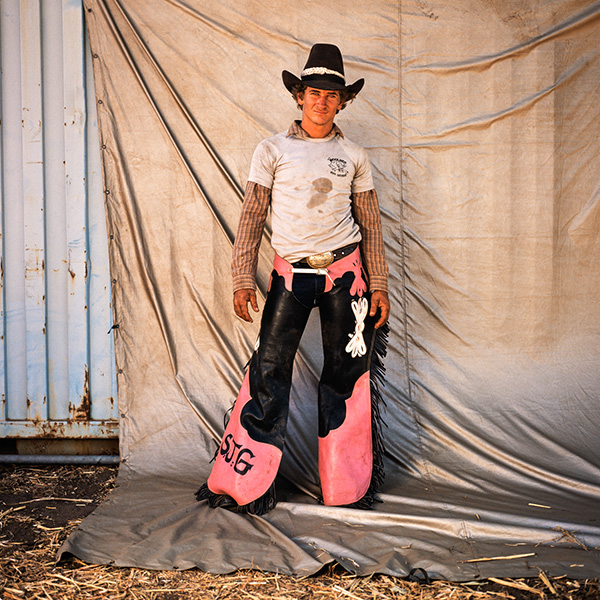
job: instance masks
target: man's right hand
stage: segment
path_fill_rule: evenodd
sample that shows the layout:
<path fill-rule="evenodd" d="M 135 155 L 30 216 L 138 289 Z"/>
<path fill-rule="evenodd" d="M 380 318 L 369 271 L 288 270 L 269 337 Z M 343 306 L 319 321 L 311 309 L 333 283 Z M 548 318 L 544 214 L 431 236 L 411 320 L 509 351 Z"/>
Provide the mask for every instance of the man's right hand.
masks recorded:
<path fill-rule="evenodd" d="M 255 313 L 259 311 L 255 290 L 251 289 L 242 289 L 236 291 L 233 298 L 234 310 L 236 315 L 246 321 L 252 324 L 253 320 L 248 309 L 248 301 Z"/>

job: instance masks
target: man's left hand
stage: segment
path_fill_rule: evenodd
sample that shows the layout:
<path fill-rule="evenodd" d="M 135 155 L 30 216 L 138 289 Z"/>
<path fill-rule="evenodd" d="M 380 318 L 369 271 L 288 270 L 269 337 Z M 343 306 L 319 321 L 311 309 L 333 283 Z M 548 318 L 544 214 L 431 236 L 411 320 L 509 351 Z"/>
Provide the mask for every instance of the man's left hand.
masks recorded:
<path fill-rule="evenodd" d="M 379 309 L 380 315 L 378 320 L 375 325 L 375 329 L 378 329 L 386 323 L 389 317 L 390 311 L 390 303 L 387 291 L 376 290 L 371 293 L 371 301 L 370 316 L 374 317 Z"/>

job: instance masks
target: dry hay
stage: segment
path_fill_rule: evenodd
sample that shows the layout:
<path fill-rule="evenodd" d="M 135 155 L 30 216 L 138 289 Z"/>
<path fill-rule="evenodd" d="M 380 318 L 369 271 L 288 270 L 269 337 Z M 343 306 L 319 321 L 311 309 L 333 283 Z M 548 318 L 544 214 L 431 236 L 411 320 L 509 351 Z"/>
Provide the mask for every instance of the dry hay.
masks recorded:
<path fill-rule="evenodd" d="M 424 584 L 384 575 L 360 577 L 348 573 L 338 566 L 329 566 L 315 576 L 298 578 L 257 571 L 241 571 L 227 575 L 213 575 L 197 570 L 182 571 L 157 571 L 86 564 L 75 558 L 57 565 L 55 561 L 56 552 L 68 535 L 112 488 L 117 468 L 80 466 L 38 467 L 0 466 L 0 588 L 3 599 L 88 600 L 104 599 L 171 600 L 196 598 L 205 600 L 367 600 L 512 600 L 561 598 L 576 600 L 600 598 L 600 585 L 598 581 L 577 581 L 564 578 L 549 578 L 542 573 L 539 579 L 502 580 L 498 579 L 462 584 L 440 581 Z"/>

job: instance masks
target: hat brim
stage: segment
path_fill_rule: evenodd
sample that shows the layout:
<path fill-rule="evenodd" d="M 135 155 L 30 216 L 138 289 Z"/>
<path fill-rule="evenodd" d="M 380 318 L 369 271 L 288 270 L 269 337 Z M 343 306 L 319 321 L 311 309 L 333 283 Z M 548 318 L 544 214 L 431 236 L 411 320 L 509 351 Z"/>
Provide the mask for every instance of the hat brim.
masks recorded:
<path fill-rule="evenodd" d="M 314 76 L 303 80 L 288 71 L 284 70 L 282 73 L 282 78 L 284 85 L 289 92 L 293 94 L 293 89 L 295 85 L 303 85 L 317 89 L 326 90 L 330 90 L 345 91 L 354 97 L 360 92 L 364 85 L 363 77 L 352 84 L 347 86 L 341 83 L 328 80 L 318 76 Z"/>

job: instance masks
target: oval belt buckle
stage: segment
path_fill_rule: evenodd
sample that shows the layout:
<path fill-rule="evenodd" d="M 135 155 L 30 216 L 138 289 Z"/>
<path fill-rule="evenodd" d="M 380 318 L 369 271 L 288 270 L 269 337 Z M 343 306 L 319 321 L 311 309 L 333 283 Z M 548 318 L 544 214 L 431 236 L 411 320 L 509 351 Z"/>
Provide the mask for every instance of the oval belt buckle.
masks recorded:
<path fill-rule="evenodd" d="M 328 266 L 333 262 L 334 258 L 333 252 L 328 251 L 321 253 L 317 254 L 307 257 L 307 262 L 310 267 L 315 269 L 324 268 Z"/>

